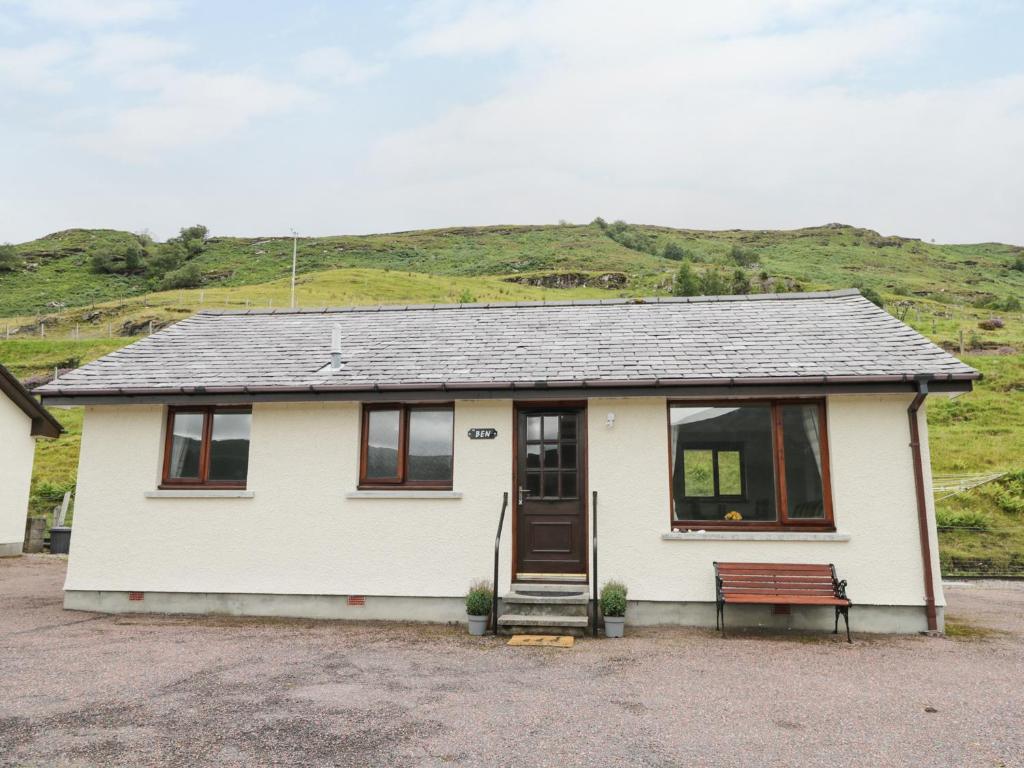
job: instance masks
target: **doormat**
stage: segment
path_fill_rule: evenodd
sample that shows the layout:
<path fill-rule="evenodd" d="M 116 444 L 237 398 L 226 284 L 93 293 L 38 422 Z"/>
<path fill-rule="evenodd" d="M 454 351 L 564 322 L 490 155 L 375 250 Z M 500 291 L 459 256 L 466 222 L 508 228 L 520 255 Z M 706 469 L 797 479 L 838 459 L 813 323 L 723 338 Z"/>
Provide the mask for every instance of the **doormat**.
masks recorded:
<path fill-rule="evenodd" d="M 574 645 L 574 637 L 570 636 L 530 635 L 513 635 L 506 644 L 512 646 L 536 646 L 547 647 L 570 648 Z"/>

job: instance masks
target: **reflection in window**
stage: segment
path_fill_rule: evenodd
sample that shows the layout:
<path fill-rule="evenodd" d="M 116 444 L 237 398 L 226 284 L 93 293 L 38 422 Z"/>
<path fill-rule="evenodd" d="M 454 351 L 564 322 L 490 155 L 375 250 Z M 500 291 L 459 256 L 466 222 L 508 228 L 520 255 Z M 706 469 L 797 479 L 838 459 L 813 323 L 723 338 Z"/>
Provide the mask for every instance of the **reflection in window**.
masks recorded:
<path fill-rule="evenodd" d="M 819 411 L 817 405 L 785 405 L 781 407 L 784 439 L 785 472 L 788 514 L 790 518 L 805 519 L 823 518 L 825 514 L 823 498 L 822 461 L 820 448 Z"/>
<path fill-rule="evenodd" d="M 247 473 L 251 420 L 251 415 L 247 413 L 220 413 L 214 412 L 213 417 L 211 435 L 208 479 L 212 482 L 222 482 L 226 481 L 245 482 Z"/>
<path fill-rule="evenodd" d="M 204 413 L 178 413 L 172 416 L 172 435 L 171 456 L 168 468 L 168 477 L 174 479 L 199 479 Z"/>
<path fill-rule="evenodd" d="M 732 407 L 702 406 L 673 406 L 670 411 L 674 517 L 678 520 L 709 521 L 741 520 L 752 521 L 774 521 L 776 517 L 771 408 L 767 405 L 744 405 Z"/>
<path fill-rule="evenodd" d="M 454 419 L 452 406 L 367 406 L 364 412 L 364 459 L 361 471 L 361 484 L 414 485 L 436 488 L 450 488 L 453 475 L 453 433 Z"/>
<path fill-rule="evenodd" d="M 453 413 L 451 409 L 437 410 L 418 410 L 410 411 L 409 420 L 409 440 L 407 478 L 411 481 L 425 481 L 452 482 L 453 429 Z"/>
<path fill-rule="evenodd" d="M 821 419 L 824 412 L 821 402 L 745 404 L 732 406 L 671 406 L 670 413 L 673 519 L 687 523 L 713 522 L 727 525 L 746 522 L 769 523 L 831 522 L 831 510 L 824 479 L 827 474 Z"/>
<path fill-rule="evenodd" d="M 578 415 L 574 413 L 526 415 L 525 475 L 524 488 L 529 497 L 551 500 L 577 498 L 580 494 L 578 467 L 577 423 Z"/>
<path fill-rule="evenodd" d="M 168 428 L 170 439 L 162 483 L 179 486 L 206 485 L 217 485 L 235 488 L 246 487 L 251 420 L 251 410 L 225 407 L 191 407 L 186 410 L 170 408 L 168 412 Z"/>
<path fill-rule="evenodd" d="M 368 413 L 367 458 L 366 477 L 374 479 L 399 478 L 399 444 L 401 409 L 393 410 L 373 410 Z"/>

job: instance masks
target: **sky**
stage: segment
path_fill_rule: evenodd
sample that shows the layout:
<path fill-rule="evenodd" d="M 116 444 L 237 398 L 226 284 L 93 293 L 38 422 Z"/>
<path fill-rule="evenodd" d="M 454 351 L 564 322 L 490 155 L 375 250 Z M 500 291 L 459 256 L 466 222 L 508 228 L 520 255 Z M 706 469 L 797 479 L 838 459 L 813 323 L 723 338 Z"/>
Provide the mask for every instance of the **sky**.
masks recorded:
<path fill-rule="evenodd" d="M 588 222 L 595 217 L 690 228 L 792 228 L 838 222 L 941 242 L 1024 241 L 1024 0 L 865 2 L 854 0 L 718 0 L 714 2 L 569 0 L 462 1 L 0 0 L 0 241 L 19 242 L 70 227 L 118 228 L 166 237 L 197 222 L 219 235 L 354 234 L 464 225 Z"/>

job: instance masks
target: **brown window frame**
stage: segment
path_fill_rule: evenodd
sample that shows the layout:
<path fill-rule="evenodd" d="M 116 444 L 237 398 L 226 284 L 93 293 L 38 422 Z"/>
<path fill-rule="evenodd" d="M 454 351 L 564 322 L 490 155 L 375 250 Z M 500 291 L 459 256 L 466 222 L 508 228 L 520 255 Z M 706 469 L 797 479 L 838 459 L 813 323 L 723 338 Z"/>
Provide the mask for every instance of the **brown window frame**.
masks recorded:
<path fill-rule="evenodd" d="M 245 413 L 252 414 L 252 408 L 248 406 L 168 406 L 165 424 L 165 440 L 160 489 L 208 489 L 243 490 L 247 488 L 247 481 L 208 481 L 210 448 L 212 432 L 213 418 L 214 413 Z M 199 462 L 199 478 L 169 478 L 170 461 L 172 452 L 174 418 L 179 414 L 204 414 Z"/>
<path fill-rule="evenodd" d="M 360 451 L 359 490 L 383 490 L 406 489 L 429 490 L 453 490 L 453 479 L 447 482 L 429 481 L 411 481 L 406 479 L 410 414 L 414 411 L 452 411 L 452 473 L 454 479 L 455 447 L 454 433 L 455 423 L 453 402 L 431 403 L 375 403 L 363 405 L 360 436 Z M 395 411 L 399 411 L 398 474 L 395 478 L 367 478 L 368 435 L 370 414 L 375 411 Z"/>
<path fill-rule="evenodd" d="M 830 458 L 826 400 L 821 398 L 789 399 L 703 400 L 668 400 L 666 415 L 668 437 L 669 491 L 669 519 L 672 530 L 702 529 L 708 530 L 786 531 L 835 532 L 831 483 Z M 777 521 L 745 521 L 676 520 L 674 512 L 671 407 L 692 407 L 697 405 L 716 407 L 730 407 L 760 405 L 770 407 L 772 437 L 773 469 L 775 473 L 775 498 L 777 514 Z M 782 419 L 782 408 L 786 405 L 817 405 L 818 411 L 824 518 L 789 518 L 785 471 L 785 462 Z M 744 492 L 747 482 L 744 477 Z"/>

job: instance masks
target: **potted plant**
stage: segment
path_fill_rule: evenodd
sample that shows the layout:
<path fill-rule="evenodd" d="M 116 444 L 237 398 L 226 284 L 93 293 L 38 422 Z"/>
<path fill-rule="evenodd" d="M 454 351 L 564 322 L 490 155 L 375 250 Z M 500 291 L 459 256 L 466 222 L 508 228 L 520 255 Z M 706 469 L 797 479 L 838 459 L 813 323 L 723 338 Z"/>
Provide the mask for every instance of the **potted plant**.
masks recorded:
<path fill-rule="evenodd" d="M 471 635 L 481 636 L 485 634 L 494 598 L 493 591 L 489 582 L 485 581 L 477 581 L 472 584 L 466 597 L 466 608 L 469 631 Z"/>
<path fill-rule="evenodd" d="M 605 635 L 610 638 L 623 638 L 625 615 L 627 604 L 627 588 L 623 583 L 613 580 L 605 583 L 601 590 L 600 599 L 601 610 L 604 617 Z"/>

